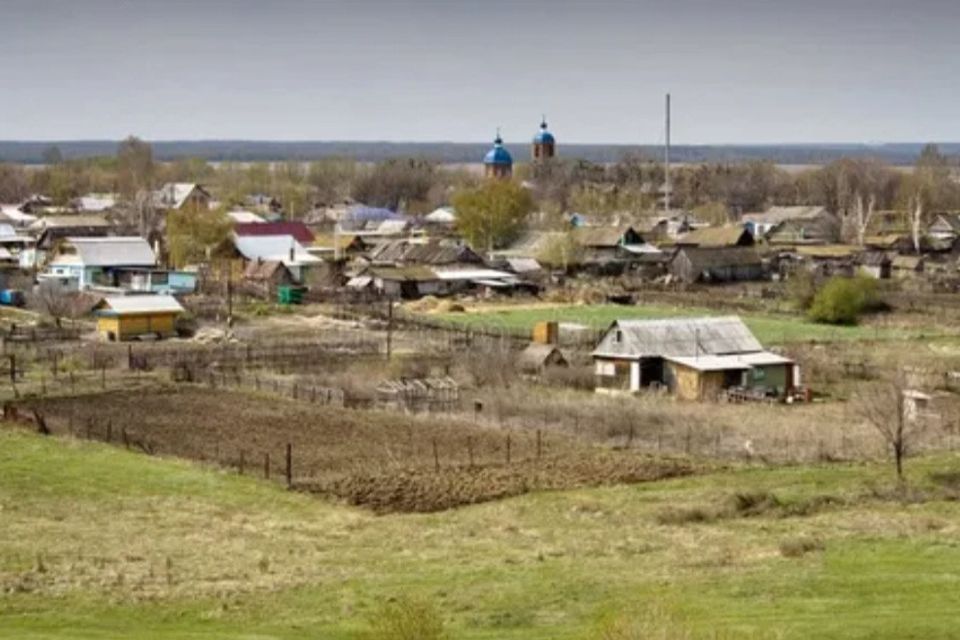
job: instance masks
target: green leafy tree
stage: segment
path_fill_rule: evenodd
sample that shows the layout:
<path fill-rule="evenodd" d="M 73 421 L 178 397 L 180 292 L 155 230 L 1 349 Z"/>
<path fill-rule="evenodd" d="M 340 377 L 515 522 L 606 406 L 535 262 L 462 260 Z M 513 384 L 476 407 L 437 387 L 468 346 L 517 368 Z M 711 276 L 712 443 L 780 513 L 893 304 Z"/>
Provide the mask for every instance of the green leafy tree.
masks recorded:
<path fill-rule="evenodd" d="M 186 208 L 181 210 L 173 210 L 168 213 L 166 223 L 167 243 L 171 265 L 178 268 L 204 261 L 210 251 L 226 239 L 231 229 L 231 221 L 223 209 L 213 209 L 207 210 Z"/>
<path fill-rule="evenodd" d="M 567 232 L 552 236 L 537 256 L 538 261 L 546 265 L 567 270 L 570 266 L 578 264 L 582 258 L 582 247 L 576 242 L 571 233 Z"/>
<path fill-rule="evenodd" d="M 504 245 L 514 238 L 522 229 L 529 214 L 533 209 L 533 201 L 528 191 L 514 181 L 500 180 L 489 180 L 475 188 L 469 188 L 460 191 L 453 195 L 452 203 L 457 213 L 457 230 L 475 247 L 490 250 Z"/>
<path fill-rule="evenodd" d="M 877 282 L 871 278 L 863 276 L 851 278 L 837 277 L 830 278 L 814 297 L 808 312 L 809 317 L 814 321 L 827 324 L 850 325 L 856 324 L 863 313 L 876 308 L 880 303 L 877 291 Z"/>

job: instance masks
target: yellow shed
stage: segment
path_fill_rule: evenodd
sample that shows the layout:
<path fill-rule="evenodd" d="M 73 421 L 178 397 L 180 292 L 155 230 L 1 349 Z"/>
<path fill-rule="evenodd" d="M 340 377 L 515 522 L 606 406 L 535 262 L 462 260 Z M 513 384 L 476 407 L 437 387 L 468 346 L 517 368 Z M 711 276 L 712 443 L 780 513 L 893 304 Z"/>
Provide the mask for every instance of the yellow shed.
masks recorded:
<path fill-rule="evenodd" d="M 98 332 L 107 339 L 113 341 L 128 340 L 146 336 L 154 336 L 164 338 L 175 335 L 175 320 L 184 310 L 173 296 L 165 295 L 146 295 L 113 296 L 102 299 L 94 308 L 97 319 Z"/>

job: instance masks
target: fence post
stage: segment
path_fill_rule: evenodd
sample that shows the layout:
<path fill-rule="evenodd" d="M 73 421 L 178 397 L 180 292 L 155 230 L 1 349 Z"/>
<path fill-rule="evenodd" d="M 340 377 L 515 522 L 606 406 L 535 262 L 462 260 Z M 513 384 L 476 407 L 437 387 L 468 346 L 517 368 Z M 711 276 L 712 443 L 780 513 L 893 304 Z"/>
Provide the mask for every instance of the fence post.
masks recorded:
<path fill-rule="evenodd" d="M 439 473 L 440 469 L 440 465 L 438 452 L 438 448 L 436 438 L 432 438 L 432 448 L 434 460 L 434 464 L 435 472 Z"/>
<path fill-rule="evenodd" d="M 542 433 L 539 428 L 536 432 L 536 457 L 538 461 L 541 457 L 542 451 Z"/>
<path fill-rule="evenodd" d="M 105 371 L 106 367 L 105 364 L 101 366 L 101 385 L 102 389 L 106 389 L 106 380 Z"/>
<path fill-rule="evenodd" d="M 507 434 L 506 439 L 506 446 L 505 450 L 506 458 L 506 463 L 508 466 L 511 462 L 511 439 L 510 434 Z"/>
<path fill-rule="evenodd" d="M 112 420 L 108 420 L 107 425 L 106 438 L 106 442 L 109 442 L 108 443 L 112 441 Z"/>
<path fill-rule="evenodd" d="M 270 457 L 269 452 L 264 454 L 264 478 L 268 480 L 270 479 Z"/>
<path fill-rule="evenodd" d="M 474 466 L 474 460 L 473 443 L 472 436 L 467 436 L 467 447 L 469 466 L 471 470 Z"/>
<path fill-rule="evenodd" d="M 286 483 L 288 489 L 292 487 L 292 444 L 287 442 L 286 449 Z"/>

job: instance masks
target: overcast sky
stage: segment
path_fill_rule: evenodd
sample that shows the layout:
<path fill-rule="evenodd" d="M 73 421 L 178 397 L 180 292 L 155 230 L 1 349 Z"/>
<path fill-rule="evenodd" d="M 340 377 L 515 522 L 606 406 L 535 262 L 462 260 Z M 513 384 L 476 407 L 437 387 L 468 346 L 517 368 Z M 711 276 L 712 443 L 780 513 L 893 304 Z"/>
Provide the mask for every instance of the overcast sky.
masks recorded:
<path fill-rule="evenodd" d="M 638 0 L 565 2 L 561 0 L 352 0 L 231 0 L 0 0 L 0 139 L 117 139 L 132 133 L 148 139 L 209 139 L 471 141 L 491 140 L 498 125 L 509 142 L 529 139 L 544 112 L 560 143 L 662 143 L 663 95 L 673 93 L 674 142 L 684 144 L 713 143 L 957 141 L 960 122 L 960 0 Z"/>

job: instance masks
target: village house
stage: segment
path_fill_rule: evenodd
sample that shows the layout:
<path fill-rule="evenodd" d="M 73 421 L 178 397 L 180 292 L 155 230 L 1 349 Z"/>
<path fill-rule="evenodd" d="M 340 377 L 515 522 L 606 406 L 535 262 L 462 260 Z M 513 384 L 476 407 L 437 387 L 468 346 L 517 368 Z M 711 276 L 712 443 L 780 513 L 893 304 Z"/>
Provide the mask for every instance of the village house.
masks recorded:
<path fill-rule="evenodd" d="M 651 320 L 619 320 L 614 322 L 603 336 L 592 353 L 596 377 L 596 392 L 609 394 L 636 393 L 648 388 L 664 388 L 681 399 L 694 400 L 715 399 L 730 388 L 743 389 L 765 396 L 783 398 L 799 385 L 799 368 L 791 359 L 766 351 L 737 316 L 726 317 L 678 318 Z"/>
<path fill-rule="evenodd" d="M 755 238 L 762 238 L 771 244 L 825 244 L 836 243 L 840 237 L 840 220 L 823 206 L 774 206 L 761 213 L 745 213 L 741 218 L 742 225 L 749 230 Z"/>
<path fill-rule="evenodd" d="M 147 241 L 139 237 L 70 237 L 59 240 L 54 246 L 46 270 L 37 277 L 44 280 L 56 280 L 69 290 L 84 290 L 94 286 L 111 287 L 118 287 L 117 274 L 124 269 L 137 268 L 151 268 L 155 266 L 156 258 Z"/>
<path fill-rule="evenodd" d="M 280 287 L 295 284 L 294 276 L 282 261 L 257 259 L 248 262 L 244 271 L 243 277 L 248 289 L 260 296 L 269 299 L 275 298 Z"/>
<path fill-rule="evenodd" d="M 927 229 L 927 235 L 932 238 L 939 240 L 955 241 L 960 235 L 960 213 L 956 212 L 944 212 L 936 214 Z"/>
<path fill-rule="evenodd" d="M 233 257 L 242 260 L 244 271 L 249 262 L 253 261 L 280 262 L 288 269 L 297 283 L 304 283 L 309 270 L 321 264 L 322 260 L 309 253 L 305 247 L 292 235 L 247 235 L 241 236 L 234 233 L 231 237 L 234 251 Z"/>
<path fill-rule="evenodd" d="M 37 216 L 32 215 L 21 210 L 21 205 L 17 204 L 0 204 L 0 222 L 8 223 L 16 228 L 20 229 L 28 227 L 37 220 Z"/>
<path fill-rule="evenodd" d="M 237 210 L 232 210 L 227 212 L 227 217 L 235 224 L 244 224 L 265 223 L 266 221 L 263 217 L 258 214 L 251 211 L 239 209 Z"/>
<path fill-rule="evenodd" d="M 925 272 L 927 264 L 927 260 L 925 256 L 917 255 L 895 255 L 891 261 L 891 276 L 897 279 L 909 279 L 917 277 Z"/>
<path fill-rule="evenodd" d="M 276 198 L 267 194 L 258 193 L 246 195 L 243 199 L 243 205 L 261 214 L 274 216 L 280 214 L 283 208 L 281 202 Z"/>
<path fill-rule="evenodd" d="M 431 267 L 423 265 L 413 265 L 400 267 L 370 267 L 350 280 L 346 286 L 357 291 L 368 288 L 384 296 L 394 298 L 413 299 L 429 295 L 444 296 L 471 291 L 483 294 L 490 294 L 496 292 L 509 293 L 519 288 L 527 290 L 528 286 L 518 280 L 513 274 L 488 268 Z"/>
<path fill-rule="evenodd" d="M 279 222 L 247 223 L 235 223 L 233 230 L 234 234 L 241 237 L 252 236 L 291 236 L 305 247 L 312 245 L 315 239 L 313 232 L 302 222 L 292 221 L 283 221 Z"/>
<path fill-rule="evenodd" d="M 362 256 L 370 250 L 371 245 L 364 241 L 362 237 L 352 234 L 337 233 L 329 234 L 320 234 L 314 233 L 314 243 L 306 248 L 310 253 L 325 260 L 347 260 Z"/>
<path fill-rule="evenodd" d="M 870 277 L 877 279 L 889 279 L 891 276 L 891 268 L 892 262 L 886 253 L 878 251 L 867 251 L 860 255 L 860 272 Z"/>
<path fill-rule="evenodd" d="M 796 247 L 795 252 L 796 260 L 799 265 L 816 275 L 821 277 L 840 276 L 852 277 L 856 273 L 859 257 L 863 250 L 861 248 L 849 245 L 813 245 Z"/>
<path fill-rule="evenodd" d="M 90 193 L 74 199 L 70 202 L 70 207 L 81 213 L 100 213 L 108 211 L 116 206 L 118 202 L 118 198 L 117 194 L 111 193 Z"/>
<path fill-rule="evenodd" d="M 685 246 L 677 249 L 667 264 L 667 271 L 677 280 L 687 283 L 701 282 L 708 283 L 746 281 L 765 279 L 766 273 L 762 258 L 756 249 L 750 246 L 730 248 L 714 248 L 694 246 Z"/>
<path fill-rule="evenodd" d="M 465 243 L 458 240 L 449 240 L 433 239 L 424 241 L 401 239 L 379 243 L 368 252 L 367 259 L 372 265 L 389 266 L 425 265 L 430 266 L 469 266 L 484 265 L 484 259 Z"/>
<path fill-rule="evenodd" d="M 97 331 L 104 338 L 111 341 L 121 341 L 148 338 L 166 338 L 176 335 L 176 318 L 185 311 L 173 296 L 165 295 L 127 295 L 106 297 L 94 306 L 94 313 L 97 318 Z"/>
<path fill-rule="evenodd" d="M 212 197 L 203 186 L 193 183 L 166 183 L 152 195 L 155 208 L 166 210 L 179 210 L 187 208 L 202 210 L 210 208 Z"/>
<path fill-rule="evenodd" d="M 729 225 L 720 227 L 707 227 L 693 230 L 679 237 L 674 244 L 679 247 L 694 247 L 718 249 L 740 247 L 750 247 L 754 245 L 754 236 L 749 230 L 740 226 Z"/>

